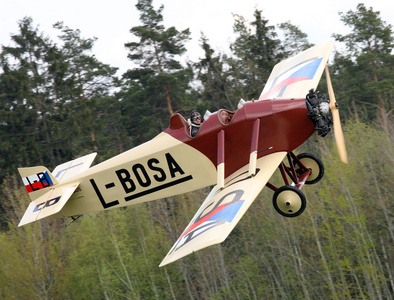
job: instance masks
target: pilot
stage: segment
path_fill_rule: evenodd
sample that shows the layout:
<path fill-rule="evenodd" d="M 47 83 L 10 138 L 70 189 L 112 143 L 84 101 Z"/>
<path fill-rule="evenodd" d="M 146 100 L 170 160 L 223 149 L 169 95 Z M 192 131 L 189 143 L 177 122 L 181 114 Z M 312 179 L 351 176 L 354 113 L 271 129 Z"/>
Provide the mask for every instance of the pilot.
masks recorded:
<path fill-rule="evenodd" d="M 197 110 L 193 110 L 190 114 L 190 136 L 192 137 L 196 136 L 202 123 L 202 120 L 201 115 Z"/>

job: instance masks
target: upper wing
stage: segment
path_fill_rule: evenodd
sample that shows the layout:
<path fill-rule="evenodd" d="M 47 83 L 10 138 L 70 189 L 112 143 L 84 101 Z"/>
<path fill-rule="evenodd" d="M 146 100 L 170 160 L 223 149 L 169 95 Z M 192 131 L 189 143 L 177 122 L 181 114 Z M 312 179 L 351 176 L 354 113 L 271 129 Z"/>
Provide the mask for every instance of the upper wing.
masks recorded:
<path fill-rule="evenodd" d="M 268 155 L 257 160 L 257 171 L 255 176 L 251 177 L 248 176 L 248 165 L 244 166 L 226 179 L 227 181 L 224 188 L 220 190 L 215 186 L 195 215 L 192 220 L 173 246 L 159 266 L 163 266 L 196 251 L 209 246 L 223 242 L 233 229 L 273 174 L 276 169 L 286 155 L 286 152 L 279 152 Z"/>
<path fill-rule="evenodd" d="M 310 89 L 316 89 L 329 56 L 334 45 L 334 41 L 330 41 L 311 48 L 295 56 L 281 62 L 275 65 L 267 82 L 258 100 L 278 98 L 304 98 Z"/>

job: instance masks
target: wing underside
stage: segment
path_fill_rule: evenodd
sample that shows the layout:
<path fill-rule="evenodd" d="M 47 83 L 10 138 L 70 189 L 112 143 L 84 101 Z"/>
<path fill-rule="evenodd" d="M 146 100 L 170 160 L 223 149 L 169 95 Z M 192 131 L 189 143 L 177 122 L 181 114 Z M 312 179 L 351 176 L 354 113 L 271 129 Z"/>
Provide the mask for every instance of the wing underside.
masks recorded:
<path fill-rule="evenodd" d="M 189 254 L 209 246 L 223 242 L 227 237 L 261 191 L 285 156 L 287 152 L 277 152 L 261 158 L 257 160 L 255 176 L 250 176 L 248 171 L 249 165 L 246 165 L 227 178 L 223 189 L 219 189 L 215 186 L 195 215 L 192 220 L 173 246 L 159 266 L 163 266 L 179 259 Z"/>

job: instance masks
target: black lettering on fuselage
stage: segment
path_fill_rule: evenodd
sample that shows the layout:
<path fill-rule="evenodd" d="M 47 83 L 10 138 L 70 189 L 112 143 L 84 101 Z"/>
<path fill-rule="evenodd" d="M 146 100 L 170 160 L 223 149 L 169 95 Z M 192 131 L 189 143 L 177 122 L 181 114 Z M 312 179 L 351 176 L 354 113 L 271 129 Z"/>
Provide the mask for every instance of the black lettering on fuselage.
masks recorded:
<path fill-rule="evenodd" d="M 151 182 L 147 172 L 142 164 L 134 164 L 132 168 L 134 175 L 136 178 L 140 186 L 145 187 L 146 187 L 150 186 Z"/>
<path fill-rule="evenodd" d="M 164 154 L 165 159 L 151 158 L 146 161 L 146 163 L 139 162 L 125 168 L 119 169 L 115 171 L 116 176 L 126 195 L 123 199 L 127 202 L 144 196 L 182 183 L 193 179 L 192 175 L 183 176 L 185 172 L 169 152 Z M 112 188 L 118 186 L 117 182 L 111 182 L 96 184 L 95 179 L 89 179 L 104 209 L 120 204 L 118 200 L 110 201 L 107 203 L 108 199 L 104 199 L 104 194 L 99 190 L 103 190 L 102 185 L 107 190 Z M 135 194 L 134 192 L 139 188 L 143 188 Z M 159 183 L 159 185 L 155 184 L 154 183 Z"/>
<path fill-rule="evenodd" d="M 115 171 L 116 175 L 117 175 L 119 180 L 121 183 L 123 188 L 126 193 L 130 193 L 134 191 L 136 188 L 136 186 L 134 182 L 131 178 L 131 176 L 127 169 L 122 169 Z"/>
<path fill-rule="evenodd" d="M 163 169 L 155 165 L 159 164 L 159 160 L 155 158 L 151 158 L 153 159 L 148 160 L 148 167 L 153 171 L 159 172 L 160 176 L 157 174 L 153 175 L 154 179 L 158 182 L 160 182 L 165 181 L 167 177 Z"/>
<path fill-rule="evenodd" d="M 167 160 L 168 168 L 170 172 L 172 178 L 174 178 L 175 177 L 177 172 L 179 172 L 182 176 L 184 173 L 184 172 L 175 160 L 170 154 L 171 153 L 166 153 L 165 155 Z"/>
<path fill-rule="evenodd" d="M 104 209 L 109 208 L 113 206 L 115 206 L 119 204 L 119 201 L 115 200 L 108 203 L 106 202 L 101 193 L 94 180 L 95 179 L 90 179 L 91 184 L 97 195 Z"/>
<path fill-rule="evenodd" d="M 183 170 L 170 153 L 165 153 L 166 161 L 167 166 L 159 161 L 157 158 L 152 158 L 147 161 L 147 166 L 143 166 L 145 164 L 137 163 L 131 166 L 131 173 L 126 169 L 115 170 L 115 172 L 126 194 L 132 193 L 137 189 L 137 185 L 141 187 L 146 188 L 152 185 L 152 180 L 160 183 L 166 180 L 167 176 L 164 168 L 167 167 L 169 173 L 171 178 L 175 178 L 177 176 L 185 174 Z M 150 175 L 147 170 L 154 171 L 154 173 Z"/>

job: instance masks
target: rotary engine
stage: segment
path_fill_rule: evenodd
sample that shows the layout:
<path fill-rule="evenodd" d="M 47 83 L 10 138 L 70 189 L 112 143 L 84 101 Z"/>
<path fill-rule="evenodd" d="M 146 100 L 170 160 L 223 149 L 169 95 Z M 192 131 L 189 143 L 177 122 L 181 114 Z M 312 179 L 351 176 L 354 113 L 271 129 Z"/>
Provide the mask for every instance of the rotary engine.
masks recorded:
<path fill-rule="evenodd" d="M 329 102 L 325 95 L 318 96 L 318 92 L 315 92 L 312 88 L 306 96 L 306 104 L 308 111 L 308 115 L 312 120 L 314 122 L 316 131 L 323 137 L 327 135 L 331 129 L 332 121 L 330 113 L 330 109 Z"/>

